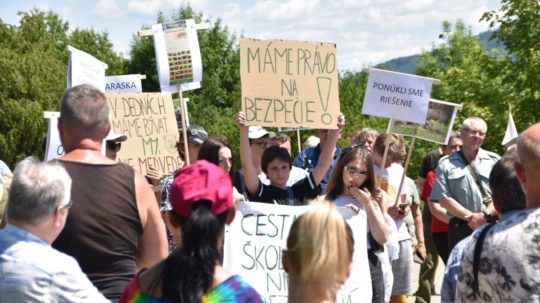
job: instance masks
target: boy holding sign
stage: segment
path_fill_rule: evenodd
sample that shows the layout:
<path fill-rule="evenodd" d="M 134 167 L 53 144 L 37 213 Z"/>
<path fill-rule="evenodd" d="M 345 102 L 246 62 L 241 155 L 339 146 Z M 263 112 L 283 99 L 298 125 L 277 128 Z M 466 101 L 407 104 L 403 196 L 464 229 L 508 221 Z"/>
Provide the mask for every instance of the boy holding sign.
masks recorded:
<path fill-rule="evenodd" d="M 345 125 L 345 117 L 341 114 L 338 119 L 337 128 L 329 131 L 328 138 L 328 144 L 323 148 L 319 162 L 307 177 L 297 182 L 292 186 L 286 186 L 292 165 L 292 160 L 288 151 L 284 148 L 276 146 L 272 146 L 265 150 L 262 156 L 261 163 L 261 167 L 270 181 L 270 185 L 265 185 L 261 183 L 258 177 L 254 166 L 251 160 L 251 150 L 250 148 L 245 113 L 239 112 L 237 119 L 237 125 L 240 130 L 240 151 L 241 161 L 247 189 L 252 201 L 290 205 L 305 205 L 308 200 L 314 198 L 321 193 L 319 185 L 330 165 L 341 128 Z"/>

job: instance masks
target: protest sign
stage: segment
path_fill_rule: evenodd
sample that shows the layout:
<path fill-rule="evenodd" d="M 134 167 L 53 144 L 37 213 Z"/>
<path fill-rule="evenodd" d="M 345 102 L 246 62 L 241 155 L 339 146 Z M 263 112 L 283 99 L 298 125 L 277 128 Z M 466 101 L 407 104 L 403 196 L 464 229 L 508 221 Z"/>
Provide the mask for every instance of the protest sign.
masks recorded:
<path fill-rule="evenodd" d="M 58 158 L 64 155 L 64 150 L 62 145 L 60 139 L 59 133 L 57 128 L 58 120 L 60 116 L 60 112 L 44 112 L 44 116 L 48 121 L 48 126 L 47 137 L 44 160 L 47 161 Z"/>
<path fill-rule="evenodd" d="M 125 94 L 107 93 L 110 110 L 110 116 L 114 133 L 123 134 L 128 137 L 127 141 L 122 143 L 122 148 L 117 155 L 117 159 L 132 166 L 145 175 L 150 165 L 163 174 L 168 174 L 179 168 L 182 163 L 175 146 L 178 139 L 178 130 L 172 101 L 171 94 L 153 93 Z"/>
<path fill-rule="evenodd" d="M 338 88 L 338 75 L 335 44 L 326 43 L 274 40 L 262 40 L 240 39 L 240 59 L 242 95 L 242 110 L 246 115 L 246 124 L 251 125 L 278 127 L 303 127 L 333 129 L 337 128 L 337 118 L 340 112 Z"/>
<path fill-rule="evenodd" d="M 164 24 L 156 24 L 152 26 L 154 39 L 154 43 L 159 80 L 162 92 L 175 93 L 179 91 L 186 91 L 200 88 L 200 82 L 202 79 L 202 63 L 197 33 L 194 20 L 192 19 L 187 19 Z"/>
<path fill-rule="evenodd" d="M 415 136 L 421 139 L 441 144 L 447 144 L 449 138 L 451 134 L 457 111 L 462 108 L 462 105 L 434 99 L 430 99 L 426 121 L 422 124 L 417 124 L 398 120 L 394 120 L 394 125 L 389 131 L 406 136 Z"/>
<path fill-rule="evenodd" d="M 391 118 L 416 123 L 425 123 L 433 79 L 406 74 L 375 69 L 370 69 L 369 77 L 362 108 L 362 114 Z"/>
<path fill-rule="evenodd" d="M 307 210 L 309 206 L 289 206 L 261 203 L 246 202 L 237 204 L 237 212 L 233 223 L 226 227 L 224 246 L 224 261 L 223 266 L 232 273 L 240 275 L 246 280 L 264 297 L 265 301 L 274 303 L 287 302 L 288 292 L 288 279 L 281 262 L 282 252 L 286 247 L 286 242 L 290 228 L 295 219 Z M 367 217 L 360 215 L 355 215 L 350 209 L 337 207 L 347 221 L 353 231 L 354 245 L 353 265 L 350 277 L 337 295 L 337 302 L 371 302 L 372 292 L 367 255 Z"/>
<path fill-rule="evenodd" d="M 142 91 L 141 75 L 137 74 L 132 74 L 128 75 L 109 76 L 105 77 L 106 84 L 105 85 L 105 92 L 110 93 L 114 92 L 119 93 L 141 93 Z"/>
<path fill-rule="evenodd" d="M 105 71 L 108 67 L 106 64 L 87 53 L 70 46 L 67 47 L 70 52 L 70 56 L 68 64 L 67 77 L 67 89 L 81 84 L 88 84 L 105 93 Z"/>

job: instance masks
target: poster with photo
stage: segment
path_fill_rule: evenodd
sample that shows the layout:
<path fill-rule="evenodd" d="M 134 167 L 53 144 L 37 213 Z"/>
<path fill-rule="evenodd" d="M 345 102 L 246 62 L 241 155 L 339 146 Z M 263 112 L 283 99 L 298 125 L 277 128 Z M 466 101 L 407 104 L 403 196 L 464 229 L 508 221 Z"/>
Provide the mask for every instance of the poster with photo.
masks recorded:
<path fill-rule="evenodd" d="M 157 24 L 152 26 L 159 79 L 162 92 L 174 93 L 180 90 L 185 91 L 200 88 L 200 82 L 202 79 L 202 63 L 197 33 L 193 19 L 176 21 L 171 23 Z"/>
<path fill-rule="evenodd" d="M 416 137 L 425 140 L 441 144 L 447 144 L 449 138 L 451 134 L 457 111 L 462 108 L 462 105 L 434 99 L 430 99 L 428 109 L 426 120 L 424 124 L 420 124 L 398 120 L 394 120 L 394 124 L 391 131 L 404 136 L 412 136 L 416 133 Z"/>

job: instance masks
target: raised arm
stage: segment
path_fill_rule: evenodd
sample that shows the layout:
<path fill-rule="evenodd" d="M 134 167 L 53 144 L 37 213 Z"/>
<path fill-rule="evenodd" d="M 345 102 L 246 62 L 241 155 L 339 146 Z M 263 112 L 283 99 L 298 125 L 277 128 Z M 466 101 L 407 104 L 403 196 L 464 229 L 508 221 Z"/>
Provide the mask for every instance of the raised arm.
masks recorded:
<path fill-rule="evenodd" d="M 245 115 L 243 112 L 239 112 L 237 116 L 237 125 L 240 131 L 240 155 L 242 168 L 244 175 L 245 183 L 248 191 L 251 196 L 256 196 L 259 190 L 260 182 L 254 165 L 253 164 L 252 159 L 251 148 L 249 143 L 248 132 L 248 128 L 245 123 Z"/>
<path fill-rule="evenodd" d="M 139 239 L 137 258 L 136 257 L 137 270 L 144 268 L 149 268 L 165 258 L 168 253 L 168 247 L 164 222 L 162 219 L 156 199 L 151 188 L 142 174 L 136 171 L 135 176 L 136 197 L 139 214 L 143 228 L 143 232 Z"/>
<path fill-rule="evenodd" d="M 330 166 L 335 152 L 337 141 L 339 137 L 341 131 L 345 124 L 345 118 L 343 114 L 338 115 L 337 129 L 333 129 L 329 131 L 327 139 L 325 145 L 322 150 L 316 167 L 312 170 L 312 174 L 316 185 L 320 184 Z"/>

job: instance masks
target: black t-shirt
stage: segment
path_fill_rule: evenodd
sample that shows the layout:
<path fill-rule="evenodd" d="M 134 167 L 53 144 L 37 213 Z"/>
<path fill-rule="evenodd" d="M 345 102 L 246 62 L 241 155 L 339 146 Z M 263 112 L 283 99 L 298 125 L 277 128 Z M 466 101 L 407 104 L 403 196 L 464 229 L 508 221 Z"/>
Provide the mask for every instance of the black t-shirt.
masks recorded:
<path fill-rule="evenodd" d="M 265 185 L 259 181 L 260 189 L 258 195 L 250 195 L 250 200 L 255 202 L 274 203 L 285 205 L 293 205 L 295 206 L 306 205 L 308 201 L 317 197 L 321 193 L 320 186 L 316 186 L 311 172 L 307 177 L 297 182 L 292 186 L 288 186 L 285 190 L 271 185 Z"/>

